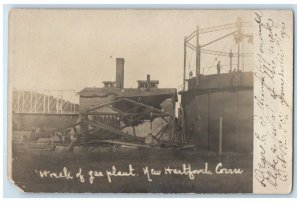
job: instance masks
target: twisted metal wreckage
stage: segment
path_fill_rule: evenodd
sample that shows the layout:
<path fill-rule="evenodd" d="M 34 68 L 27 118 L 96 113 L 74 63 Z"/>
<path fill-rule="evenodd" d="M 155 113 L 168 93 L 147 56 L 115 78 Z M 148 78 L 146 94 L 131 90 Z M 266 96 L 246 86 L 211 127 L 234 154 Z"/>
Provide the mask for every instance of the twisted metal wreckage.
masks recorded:
<path fill-rule="evenodd" d="M 178 134 L 175 130 L 175 115 L 163 110 L 153 107 L 154 106 L 144 104 L 125 97 L 121 97 L 114 100 L 103 103 L 97 106 L 82 110 L 79 114 L 79 118 L 76 123 L 59 130 L 59 132 L 73 131 L 77 131 L 79 135 L 75 142 L 71 142 L 71 146 L 78 145 L 89 145 L 105 143 L 136 147 L 167 146 L 176 146 L 179 139 Z M 140 137 L 135 134 L 135 129 L 134 128 L 146 122 L 150 122 L 150 133 L 145 137 Z M 152 130 L 152 123 L 154 119 L 161 119 L 162 124 L 158 126 L 159 130 Z M 98 110 L 107 107 L 111 109 L 115 112 L 109 114 L 97 111 Z M 127 132 L 123 132 L 122 130 L 129 127 L 134 131 L 131 135 Z"/>

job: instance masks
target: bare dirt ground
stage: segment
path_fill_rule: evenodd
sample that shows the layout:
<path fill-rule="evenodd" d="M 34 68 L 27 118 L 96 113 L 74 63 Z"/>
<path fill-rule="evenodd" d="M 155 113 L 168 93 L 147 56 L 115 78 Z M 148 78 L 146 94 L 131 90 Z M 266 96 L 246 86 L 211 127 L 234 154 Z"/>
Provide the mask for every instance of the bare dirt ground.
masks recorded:
<path fill-rule="evenodd" d="M 165 149 L 144 148 L 126 151 L 112 152 L 85 152 L 81 153 L 67 152 L 43 151 L 35 151 L 13 150 L 13 168 L 12 173 L 15 183 L 26 192 L 94 192 L 109 193 L 113 192 L 130 193 L 228 193 L 252 192 L 252 155 L 233 155 L 225 154 L 222 156 L 207 154 L 197 151 L 189 151 Z M 183 164 L 190 165 L 192 169 L 203 169 L 206 162 L 208 165 L 208 169 L 213 172 L 211 175 L 199 174 L 192 180 L 186 175 L 165 174 L 164 169 L 169 166 L 171 168 L 183 169 Z M 41 178 L 34 170 L 47 170 L 58 173 L 62 171 L 65 166 L 74 178 L 71 180 L 52 178 Z M 131 164 L 134 170 L 135 176 L 128 177 L 112 176 L 110 184 L 105 173 L 106 170 L 111 171 L 114 165 L 118 171 L 129 171 L 129 164 Z M 216 174 L 215 169 L 216 165 L 221 162 L 225 168 L 239 168 L 243 170 L 243 174 Z M 161 175 L 152 177 L 151 183 L 144 174 L 142 169 L 146 167 L 162 171 Z M 89 177 L 88 173 L 90 170 L 103 171 L 104 177 L 95 178 L 92 185 L 89 182 Z M 80 167 L 85 178 L 84 184 L 75 176 Z"/>

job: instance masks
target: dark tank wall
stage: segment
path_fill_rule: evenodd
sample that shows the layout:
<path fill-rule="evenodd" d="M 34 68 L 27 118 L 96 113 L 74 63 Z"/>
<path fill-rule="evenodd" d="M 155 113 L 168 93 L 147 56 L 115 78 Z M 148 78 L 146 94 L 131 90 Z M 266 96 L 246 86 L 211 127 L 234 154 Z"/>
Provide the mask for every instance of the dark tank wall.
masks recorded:
<path fill-rule="evenodd" d="M 201 86 L 190 89 L 181 95 L 181 100 L 185 115 L 185 128 L 186 136 L 189 137 L 189 144 L 195 144 L 202 150 L 219 152 L 219 147 L 220 131 L 222 131 L 222 151 L 227 152 L 252 152 L 253 148 L 253 88 L 251 78 L 253 81 L 253 73 L 242 74 L 244 73 L 239 73 L 243 75 L 233 75 L 233 77 L 238 76 L 237 80 L 241 79 L 237 85 L 232 85 L 231 79 L 236 80 L 236 78 L 231 78 L 229 74 L 210 76 L 215 82 L 211 81 L 205 82 L 205 87 L 201 88 Z M 199 80 L 199 84 L 203 81 Z"/>

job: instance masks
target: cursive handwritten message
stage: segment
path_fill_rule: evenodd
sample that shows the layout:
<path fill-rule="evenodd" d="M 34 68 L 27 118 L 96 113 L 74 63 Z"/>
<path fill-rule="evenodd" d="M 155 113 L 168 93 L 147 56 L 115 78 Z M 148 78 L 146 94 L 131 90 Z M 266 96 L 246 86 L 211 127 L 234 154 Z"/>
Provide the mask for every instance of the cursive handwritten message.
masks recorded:
<path fill-rule="evenodd" d="M 105 180 L 109 183 L 118 182 L 117 178 L 122 177 L 132 178 L 140 176 L 144 177 L 148 182 L 152 182 L 155 177 L 158 177 L 163 175 L 172 177 L 177 175 L 186 177 L 189 180 L 194 180 L 197 176 L 202 175 L 240 175 L 244 173 L 243 169 L 239 168 L 227 168 L 223 166 L 222 162 L 220 162 L 213 168 L 209 168 L 208 163 L 205 163 L 202 168 L 194 168 L 189 164 L 183 164 L 179 167 L 175 167 L 167 165 L 162 168 L 154 168 L 147 166 L 145 166 L 140 170 L 137 169 L 130 163 L 126 169 L 120 169 L 113 165 L 110 169 L 89 170 L 85 172 L 80 168 L 77 169 L 77 171 L 70 171 L 67 167 L 63 167 L 62 170 L 57 172 L 44 169 L 45 170 L 34 170 L 37 176 L 42 179 L 58 179 L 67 181 L 71 181 L 76 180 L 81 183 L 86 183 L 93 184 L 97 180 Z"/>
<path fill-rule="evenodd" d="M 254 193 L 287 193 L 291 191 L 292 167 L 292 103 L 293 63 L 293 23 L 293 18 L 290 11 L 256 11 L 254 15 L 254 43 L 255 62 L 254 71 L 254 154 L 253 189 Z"/>

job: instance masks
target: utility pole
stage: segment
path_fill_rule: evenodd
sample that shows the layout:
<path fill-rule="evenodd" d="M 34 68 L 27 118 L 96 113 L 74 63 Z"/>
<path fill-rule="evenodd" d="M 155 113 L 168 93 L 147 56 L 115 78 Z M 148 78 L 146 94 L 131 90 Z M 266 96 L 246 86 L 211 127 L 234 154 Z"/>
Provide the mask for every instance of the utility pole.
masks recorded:
<path fill-rule="evenodd" d="M 200 53 L 199 38 L 199 26 L 197 26 L 196 35 L 196 76 L 199 76 L 201 74 L 200 69 Z"/>
<path fill-rule="evenodd" d="M 229 54 L 230 60 L 230 72 L 232 72 L 232 60 L 233 54 L 231 49 Z"/>
<path fill-rule="evenodd" d="M 185 86 L 186 74 L 186 37 L 184 37 L 184 63 L 183 78 L 183 92 L 185 90 Z"/>
<path fill-rule="evenodd" d="M 236 86 L 235 84 L 236 92 L 235 90 L 236 96 L 236 107 L 235 124 L 236 142 L 236 146 L 238 152 L 239 149 L 239 142 L 238 125 L 238 98 L 239 94 L 237 86 L 238 86 L 239 82 L 237 79 L 237 78 L 239 75 L 240 74 L 236 74 L 235 76 L 236 82 Z M 237 40 L 236 38 L 238 45 L 238 68 L 237 66 L 238 72 L 240 69 L 240 43 L 242 40 L 241 25 L 241 19 L 242 18 L 238 17 L 236 22 L 237 30 Z"/>
<path fill-rule="evenodd" d="M 237 32 L 237 36 L 236 40 L 238 44 L 238 50 L 237 61 L 238 59 L 237 64 L 237 69 L 239 72 L 240 66 L 240 43 L 242 39 L 241 27 L 242 23 L 241 25 L 241 19 L 242 18 L 238 17 L 236 22 Z"/>

